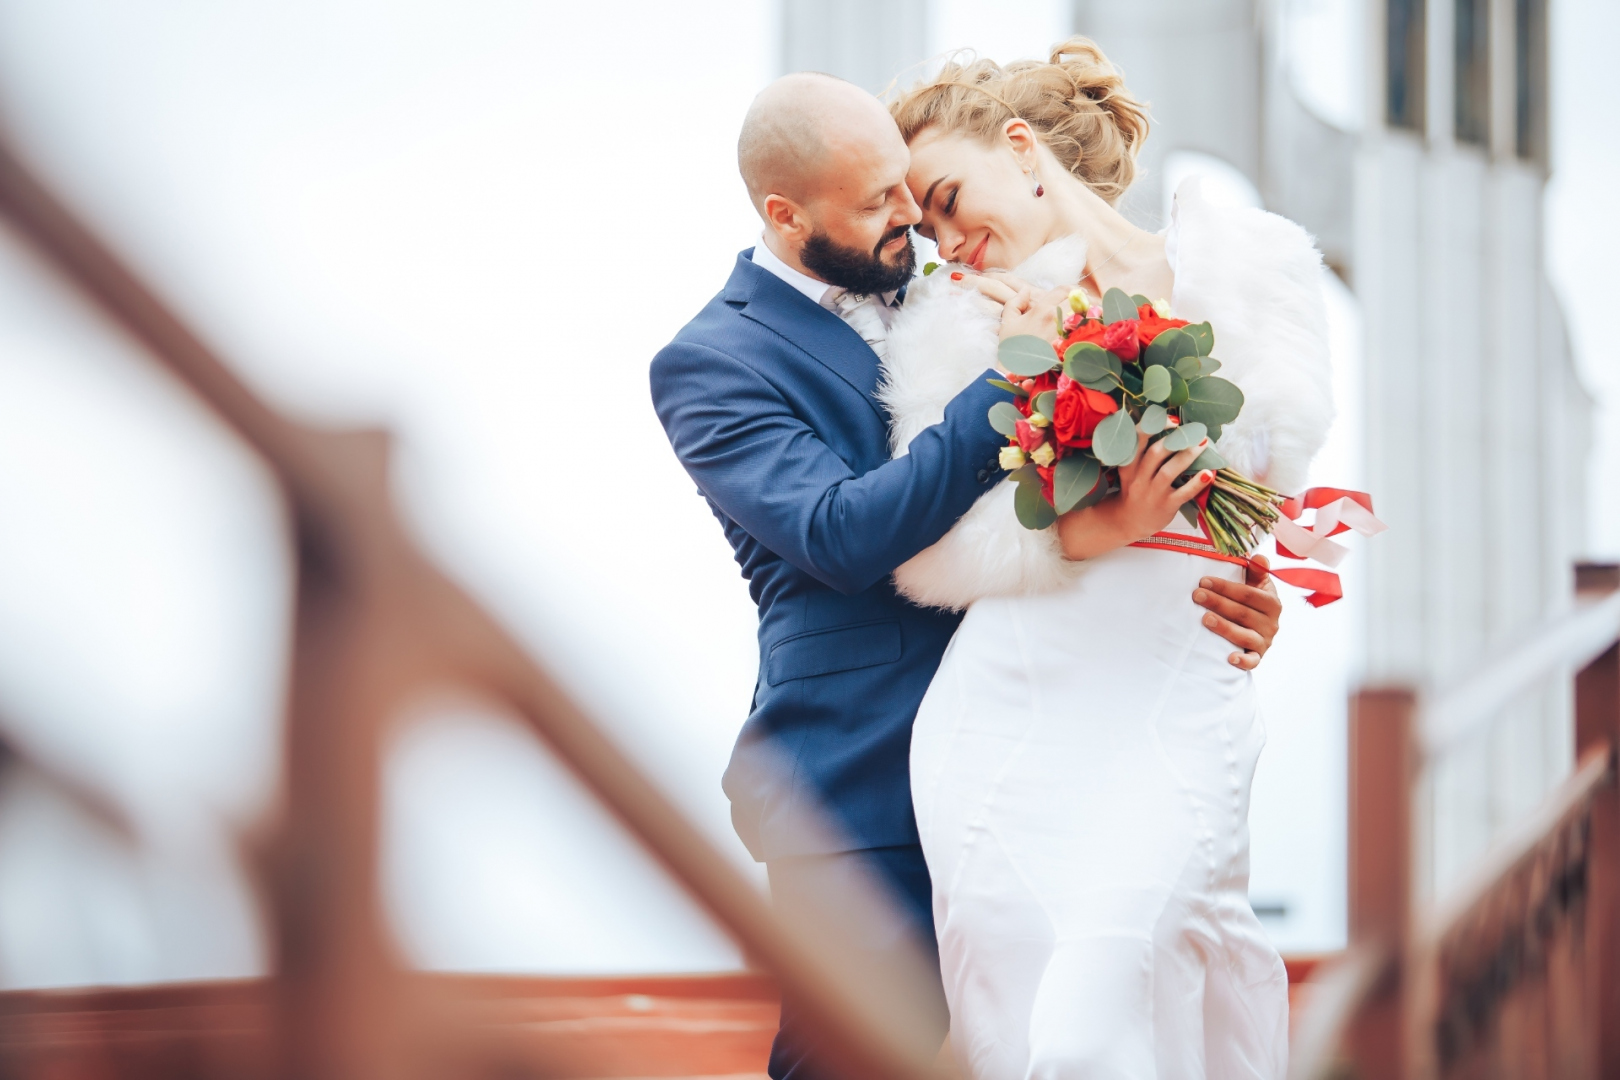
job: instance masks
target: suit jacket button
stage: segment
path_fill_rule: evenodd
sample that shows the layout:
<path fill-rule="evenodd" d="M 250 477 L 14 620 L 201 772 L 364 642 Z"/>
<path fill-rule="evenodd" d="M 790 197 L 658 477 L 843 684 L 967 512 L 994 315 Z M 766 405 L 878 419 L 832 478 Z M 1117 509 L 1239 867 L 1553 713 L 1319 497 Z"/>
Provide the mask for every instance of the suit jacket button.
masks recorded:
<path fill-rule="evenodd" d="M 982 484 L 987 481 L 989 474 L 987 470 L 981 468 L 977 474 L 977 481 Z"/>

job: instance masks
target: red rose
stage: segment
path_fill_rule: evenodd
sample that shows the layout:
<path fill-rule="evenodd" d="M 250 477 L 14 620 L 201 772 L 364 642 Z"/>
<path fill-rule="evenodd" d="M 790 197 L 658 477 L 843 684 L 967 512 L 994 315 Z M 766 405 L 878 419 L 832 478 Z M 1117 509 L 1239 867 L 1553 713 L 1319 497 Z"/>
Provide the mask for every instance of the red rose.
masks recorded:
<path fill-rule="evenodd" d="M 1067 334 L 1055 347 L 1060 357 L 1071 347 L 1078 343 L 1090 341 L 1095 342 L 1106 332 L 1106 326 L 1099 320 L 1090 320 L 1081 324 Z"/>
<path fill-rule="evenodd" d="M 1053 419 L 1053 428 L 1059 443 L 1076 447 L 1089 447 L 1094 430 L 1104 417 L 1118 411 L 1119 406 L 1110 395 L 1088 388 L 1063 376 L 1059 381 Z"/>
<path fill-rule="evenodd" d="M 1045 441 L 1043 430 L 1030 425 L 1026 420 L 1019 420 L 1016 425 L 1016 438 L 1020 447 L 1026 454 L 1030 454 Z"/>
<path fill-rule="evenodd" d="M 1099 345 L 1126 361 L 1135 361 L 1139 354 L 1140 344 L 1138 338 L 1138 320 L 1130 319 L 1119 321 L 1108 325 L 1098 341 Z"/>
<path fill-rule="evenodd" d="M 1189 326 L 1188 320 L 1171 318 L 1160 318 L 1149 303 L 1140 307 L 1137 322 L 1138 339 L 1141 346 L 1145 347 L 1161 333 L 1168 329 Z"/>
<path fill-rule="evenodd" d="M 1056 387 L 1059 373 L 1052 371 L 1048 371 L 1032 378 L 1023 380 L 1020 384 L 1024 389 L 1027 396 L 1015 399 L 1014 404 L 1025 417 L 1029 416 L 1033 410 L 1034 401 L 1039 395 Z"/>

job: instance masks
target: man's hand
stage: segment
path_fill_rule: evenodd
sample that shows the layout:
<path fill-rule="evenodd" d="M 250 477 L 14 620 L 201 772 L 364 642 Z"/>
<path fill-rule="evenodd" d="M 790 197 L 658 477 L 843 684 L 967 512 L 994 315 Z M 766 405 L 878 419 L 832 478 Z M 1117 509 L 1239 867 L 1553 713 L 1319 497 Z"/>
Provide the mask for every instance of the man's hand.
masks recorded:
<path fill-rule="evenodd" d="M 1204 626 L 1243 650 L 1230 655 L 1229 662 L 1245 670 L 1253 670 L 1271 646 L 1278 630 L 1282 605 L 1268 573 L 1269 562 L 1264 556 L 1255 555 L 1251 559 L 1244 584 L 1211 577 L 1203 578 L 1193 595 L 1194 602 L 1209 610 L 1203 618 Z"/>

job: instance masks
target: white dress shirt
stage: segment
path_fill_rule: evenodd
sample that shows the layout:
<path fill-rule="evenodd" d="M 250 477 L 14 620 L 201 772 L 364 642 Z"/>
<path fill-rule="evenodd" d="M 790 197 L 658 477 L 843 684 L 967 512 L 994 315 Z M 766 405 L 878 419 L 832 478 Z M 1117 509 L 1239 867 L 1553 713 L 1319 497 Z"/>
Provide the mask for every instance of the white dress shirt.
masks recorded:
<path fill-rule="evenodd" d="M 815 303 L 832 311 L 860 334 L 881 358 L 886 354 L 886 339 L 887 331 L 899 306 L 898 290 L 883 293 L 875 297 L 857 294 L 812 277 L 788 265 L 771 251 L 762 236 L 753 253 L 753 262 L 785 282 Z"/>

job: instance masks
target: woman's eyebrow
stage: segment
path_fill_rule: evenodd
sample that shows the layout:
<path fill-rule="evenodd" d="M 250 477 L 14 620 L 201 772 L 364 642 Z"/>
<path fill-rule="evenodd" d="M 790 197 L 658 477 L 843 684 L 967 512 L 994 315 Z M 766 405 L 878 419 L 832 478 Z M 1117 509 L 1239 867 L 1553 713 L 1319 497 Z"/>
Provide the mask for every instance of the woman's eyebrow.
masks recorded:
<path fill-rule="evenodd" d="M 925 210 L 929 209 L 932 196 L 935 190 L 946 178 L 942 176 L 934 181 L 927 190 L 924 198 L 921 203 L 921 208 Z"/>

